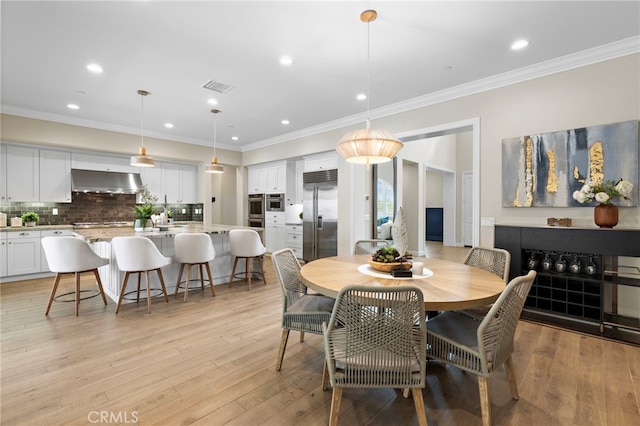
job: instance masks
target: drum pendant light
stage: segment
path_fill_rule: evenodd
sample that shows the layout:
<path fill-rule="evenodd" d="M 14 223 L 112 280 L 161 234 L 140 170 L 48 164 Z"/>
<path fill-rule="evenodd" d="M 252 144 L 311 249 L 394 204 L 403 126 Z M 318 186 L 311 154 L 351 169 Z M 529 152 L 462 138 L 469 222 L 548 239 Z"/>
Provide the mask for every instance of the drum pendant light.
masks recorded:
<path fill-rule="evenodd" d="M 368 165 L 390 161 L 404 145 L 398 140 L 388 131 L 381 129 L 370 129 L 369 107 L 370 77 L 370 36 L 369 31 L 370 23 L 376 19 L 378 13 L 374 10 L 366 10 L 360 14 L 361 21 L 367 23 L 367 85 L 366 89 L 367 93 L 367 111 L 366 128 L 349 132 L 342 137 L 336 147 L 336 151 L 348 162 Z"/>
<path fill-rule="evenodd" d="M 223 166 L 218 164 L 218 160 L 216 154 L 216 124 L 215 115 L 222 111 L 213 108 L 210 112 L 214 114 L 214 136 L 213 140 L 214 154 L 211 163 L 206 166 L 205 171 L 207 173 L 211 173 L 220 174 L 225 172 Z"/>
<path fill-rule="evenodd" d="M 138 167 L 155 167 L 155 161 L 153 158 L 146 155 L 146 149 L 144 146 L 144 97 L 150 94 L 150 93 L 144 90 L 138 90 L 137 92 L 141 97 L 141 145 L 139 149 L 139 156 L 132 156 L 130 160 L 130 165 Z"/>

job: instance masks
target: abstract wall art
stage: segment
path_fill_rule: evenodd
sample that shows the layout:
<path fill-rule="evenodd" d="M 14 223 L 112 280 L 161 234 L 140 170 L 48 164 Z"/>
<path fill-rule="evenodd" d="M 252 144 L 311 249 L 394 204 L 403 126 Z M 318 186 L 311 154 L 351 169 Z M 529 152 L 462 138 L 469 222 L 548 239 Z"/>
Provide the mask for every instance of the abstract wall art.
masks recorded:
<path fill-rule="evenodd" d="M 624 122 L 503 139 L 502 144 L 502 207 L 578 207 L 591 205 L 578 203 L 572 197 L 573 192 L 580 189 L 588 178 L 592 183 L 607 180 L 616 181 L 621 178 L 634 184 L 634 190 L 630 202 L 618 197 L 615 204 L 623 206 L 638 206 L 638 161 L 640 132 L 638 119 Z"/>

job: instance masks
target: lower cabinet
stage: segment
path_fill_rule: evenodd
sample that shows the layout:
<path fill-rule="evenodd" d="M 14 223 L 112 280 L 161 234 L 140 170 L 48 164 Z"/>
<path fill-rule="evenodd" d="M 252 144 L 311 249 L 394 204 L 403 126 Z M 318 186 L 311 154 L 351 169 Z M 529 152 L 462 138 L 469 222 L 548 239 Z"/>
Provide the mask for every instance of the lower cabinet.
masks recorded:
<path fill-rule="evenodd" d="M 294 253 L 297 258 L 301 259 L 303 255 L 303 238 L 302 225 L 286 225 L 286 231 L 287 235 L 286 246 L 290 248 Z"/>
<path fill-rule="evenodd" d="M 283 248 L 287 248 L 286 237 L 286 230 L 285 226 L 281 225 L 265 225 L 265 234 L 266 246 L 267 252 L 272 253 Z"/>
<path fill-rule="evenodd" d="M 9 232 L 7 236 L 7 276 L 18 275 L 32 274 L 41 272 L 41 240 L 40 231 L 23 231 L 19 232 Z"/>
<path fill-rule="evenodd" d="M 0 277 L 3 277 L 7 275 L 7 237 L 6 233 L 1 233 L 0 236 Z"/>

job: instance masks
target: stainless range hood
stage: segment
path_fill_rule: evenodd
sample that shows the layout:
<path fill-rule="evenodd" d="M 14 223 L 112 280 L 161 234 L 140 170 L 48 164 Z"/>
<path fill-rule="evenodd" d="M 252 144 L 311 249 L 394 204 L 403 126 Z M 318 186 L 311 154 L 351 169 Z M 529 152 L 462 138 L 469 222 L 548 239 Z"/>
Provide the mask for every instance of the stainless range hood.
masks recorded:
<path fill-rule="evenodd" d="M 140 174 L 135 173 L 112 172 L 74 169 L 71 170 L 72 191 L 77 192 L 121 193 L 136 193 L 141 190 L 142 184 Z"/>

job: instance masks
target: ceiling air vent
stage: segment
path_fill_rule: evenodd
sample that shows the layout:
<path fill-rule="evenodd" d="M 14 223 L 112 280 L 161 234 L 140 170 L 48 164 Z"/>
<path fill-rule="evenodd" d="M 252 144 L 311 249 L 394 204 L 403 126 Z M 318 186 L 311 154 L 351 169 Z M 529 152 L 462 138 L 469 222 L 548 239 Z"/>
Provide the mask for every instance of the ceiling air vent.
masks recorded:
<path fill-rule="evenodd" d="M 208 80 L 207 82 L 202 85 L 202 87 L 213 91 L 225 94 L 234 88 L 234 86 L 212 80 Z"/>

